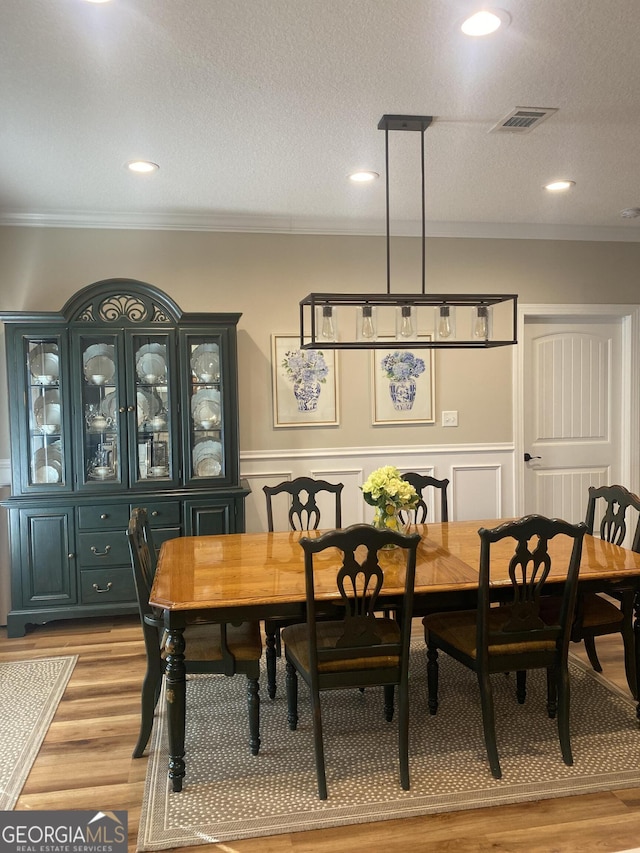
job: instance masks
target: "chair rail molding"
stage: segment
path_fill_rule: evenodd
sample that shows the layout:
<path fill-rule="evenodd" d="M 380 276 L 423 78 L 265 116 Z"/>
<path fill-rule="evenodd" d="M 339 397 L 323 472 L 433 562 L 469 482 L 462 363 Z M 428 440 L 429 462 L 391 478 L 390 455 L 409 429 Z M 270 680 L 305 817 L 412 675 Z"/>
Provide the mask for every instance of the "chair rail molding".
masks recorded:
<path fill-rule="evenodd" d="M 263 485 L 274 485 L 283 480 L 303 476 L 343 483 L 342 506 L 343 526 L 373 520 L 373 509 L 364 502 L 360 486 L 373 470 L 383 465 L 394 464 L 402 471 L 414 471 L 450 481 L 449 492 L 449 506 L 450 520 L 468 520 L 515 516 L 514 487 L 514 446 L 510 442 L 491 444 L 435 445 L 289 449 L 249 451 L 241 453 L 241 477 L 249 481 L 251 492 L 246 501 L 246 528 L 248 532 L 267 531 L 266 506 L 262 489 Z M 274 511 L 275 529 L 287 529 L 286 513 L 280 508 L 281 517 Z M 431 509 L 430 518 L 439 522 L 439 505 Z"/>

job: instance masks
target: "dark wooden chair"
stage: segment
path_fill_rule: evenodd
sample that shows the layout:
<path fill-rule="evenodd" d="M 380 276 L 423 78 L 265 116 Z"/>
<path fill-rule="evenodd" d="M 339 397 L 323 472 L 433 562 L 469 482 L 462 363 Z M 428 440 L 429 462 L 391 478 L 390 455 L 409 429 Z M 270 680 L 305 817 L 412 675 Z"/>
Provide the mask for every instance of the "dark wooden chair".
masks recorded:
<path fill-rule="evenodd" d="M 300 545 L 304 548 L 307 622 L 286 627 L 282 632 L 286 658 L 288 714 L 289 728 L 295 731 L 298 721 L 297 698 L 298 673 L 310 688 L 319 799 L 327 798 L 320 691 L 364 687 L 384 685 L 384 712 L 387 720 L 392 721 L 394 706 L 394 688 L 398 686 L 399 748 L 401 786 L 406 790 L 410 788 L 408 757 L 408 673 L 412 604 L 417 548 L 421 537 L 417 534 L 405 535 L 389 530 L 379 530 L 365 524 L 357 524 L 341 531 L 331 531 L 316 539 L 301 538 Z M 335 572 L 336 591 L 343 607 L 342 619 L 318 621 L 314 579 L 315 555 L 328 549 L 337 549 Z M 398 621 L 377 615 L 379 596 L 403 574 L 404 595 Z M 380 549 L 389 543 L 405 549 L 405 560 L 392 559 L 388 569 L 384 568 L 385 560 L 379 561 Z M 327 557 L 321 561 L 323 577 L 323 599 L 326 593 Z M 356 553 L 357 548 L 363 548 L 365 553 Z"/>
<path fill-rule="evenodd" d="M 316 499 L 319 493 L 333 494 L 335 501 L 334 517 L 327 527 L 341 528 L 342 522 L 341 494 L 344 487 L 342 483 L 331 483 L 325 480 L 306 477 L 299 477 L 289 481 L 284 481 L 274 487 L 266 486 L 262 487 L 266 497 L 268 531 L 274 532 L 273 505 L 272 500 L 275 496 L 285 494 L 290 501 L 288 515 L 289 525 L 292 530 L 305 530 L 318 529 L 321 515 Z M 267 680 L 268 695 L 272 700 L 276 695 L 276 658 L 281 655 L 280 629 L 297 621 L 290 618 L 272 618 L 265 621 Z"/>
<path fill-rule="evenodd" d="M 630 691 L 634 698 L 638 698 L 636 663 L 637 651 L 633 627 L 633 588 L 622 585 L 611 589 L 608 597 L 598 593 L 578 594 L 571 638 L 573 642 L 583 642 L 590 662 L 594 670 L 601 672 L 602 668 L 596 652 L 595 637 L 621 632 L 624 646 L 625 672 Z M 640 498 L 620 484 L 600 487 L 590 487 L 585 523 L 589 534 L 594 535 L 596 513 L 602 516 L 596 535 L 613 544 L 622 545 L 626 538 L 627 532 L 631 532 L 631 542 L 626 546 L 640 553 Z M 552 598 L 543 605 L 543 619 L 553 618 L 559 607 L 556 598 Z"/>
<path fill-rule="evenodd" d="M 428 660 L 427 671 L 430 714 L 435 714 L 438 707 L 438 651 L 442 650 L 475 672 L 479 683 L 485 743 L 492 775 L 498 779 L 502 776 L 496 743 L 494 709 L 490 678 L 491 673 L 516 671 L 520 676 L 530 669 L 543 668 L 547 670 L 548 712 L 551 718 L 557 713 L 559 739 L 563 760 L 568 765 L 573 764 L 569 726 L 569 698 L 568 649 L 577 591 L 577 585 L 583 538 L 587 529 L 584 523 L 573 525 L 561 520 L 532 515 L 491 529 L 480 528 L 480 568 L 478 609 L 474 610 L 430 614 L 423 619 Z M 553 561 L 554 577 L 567 573 L 557 623 L 548 624 L 540 617 L 540 603 L 545 582 L 552 565 L 547 543 L 556 536 L 569 537 L 572 542 L 570 559 Z M 509 565 L 510 599 L 505 601 L 504 585 L 492 585 L 491 546 L 508 537 L 516 542 Z M 517 695 L 519 703 L 524 701 L 524 684 L 519 676 Z M 497 589 L 501 598 L 496 601 Z"/>
<path fill-rule="evenodd" d="M 448 502 L 447 491 L 450 481 L 447 479 L 439 479 L 426 475 L 422 475 L 415 472 L 407 472 L 402 474 L 402 478 L 415 487 L 420 499 L 412 513 L 415 513 L 412 518 L 413 522 L 417 524 L 426 523 L 428 514 L 428 506 L 424 498 L 424 490 L 428 488 L 432 488 L 440 491 L 440 521 L 445 522 L 449 521 L 448 514 Z M 400 513 L 403 523 L 406 523 L 407 519 Z M 410 513 L 406 514 L 411 518 Z"/>
<path fill-rule="evenodd" d="M 187 673 L 212 673 L 228 675 L 243 673 L 247 676 L 247 689 L 251 753 L 257 756 L 259 749 L 259 674 L 262 646 L 259 622 L 246 622 L 237 626 L 195 621 L 185 629 L 186 651 L 185 665 Z M 133 509 L 128 528 L 128 536 L 139 611 L 146 651 L 147 667 L 142 686 L 140 731 L 133 753 L 134 758 L 141 758 L 151 733 L 155 709 L 159 697 L 167 649 L 162 612 L 151 607 L 149 600 L 156 564 L 156 554 L 151 539 L 151 531 L 146 510 Z"/>

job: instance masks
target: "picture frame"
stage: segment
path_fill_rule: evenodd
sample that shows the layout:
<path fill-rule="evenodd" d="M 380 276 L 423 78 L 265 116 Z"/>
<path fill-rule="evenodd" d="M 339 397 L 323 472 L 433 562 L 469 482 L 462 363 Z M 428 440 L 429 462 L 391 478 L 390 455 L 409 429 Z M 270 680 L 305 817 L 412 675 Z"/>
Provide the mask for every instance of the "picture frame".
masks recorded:
<path fill-rule="evenodd" d="M 271 352 L 273 399 L 273 422 L 275 428 L 326 426 L 339 426 L 337 359 L 336 350 L 330 349 L 300 350 L 300 337 L 293 335 L 283 335 L 273 334 L 271 338 Z"/>
<path fill-rule="evenodd" d="M 372 350 L 371 359 L 372 393 L 372 425 L 417 424 L 435 423 L 434 349 L 416 349 L 416 353 L 411 348 L 393 349 L 393 338 L 389 338 L 390 348 Z M 395 372 L 400 379 L 395 381 L 388 376 L 391 371 Z M 431 339 L 431 335 L 420 335 L 418 340 Z M 386 359 L 387 370 L 381 363 Z M 420 361 L 424 367 L 420 371 Z M 393 356 L 398 356 L 393 363 Z"/>

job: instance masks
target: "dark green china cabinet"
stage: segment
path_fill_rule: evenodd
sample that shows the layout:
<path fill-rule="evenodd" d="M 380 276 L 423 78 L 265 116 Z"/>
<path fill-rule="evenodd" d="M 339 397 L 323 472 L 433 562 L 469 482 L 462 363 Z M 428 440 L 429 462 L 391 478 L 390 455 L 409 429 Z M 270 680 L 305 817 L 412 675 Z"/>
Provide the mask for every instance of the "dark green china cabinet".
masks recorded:
<path fill-rule="evenodd" d="M 2 505 L 9 509 L 12 601 L 8 622 L 9 637 L 22 636 L 26 625 L 60 619 L 137 612 L 126 530 L 132 507 L 146 506 L 153 526 L 155 546 L 174 536 L 242 532 L 244 528 L 244 501 L 249 490 L 239 478 L 236 327 L 240 314 L 183 313 L 172 299 L 151 285 L 129 279 L 112 279 L 87 286 L 70 299 L 60 312 L 1 312 L 6 332 L 13 493 Z"/>

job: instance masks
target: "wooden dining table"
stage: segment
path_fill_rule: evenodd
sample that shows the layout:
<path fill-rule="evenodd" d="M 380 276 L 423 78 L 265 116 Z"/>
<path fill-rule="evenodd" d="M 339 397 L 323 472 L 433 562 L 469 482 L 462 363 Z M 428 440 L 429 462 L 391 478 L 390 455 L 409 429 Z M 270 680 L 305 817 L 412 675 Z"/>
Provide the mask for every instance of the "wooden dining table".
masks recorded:
<path fill-rule="evenodd" d="M 181 537 L 163 542 L 150 598 L 151 605 L 163 609 L 169 649 L 165 668 L 169 746 L 169 775 L 174 792 L 181 792 L 185 771 L 185 642 L 183 633 L 187 620 L 195 616 L 217 621 L 239 621 L 287 616 L 304 618 L 305 585 L 303 551 L 299 543 L 302 537 L 317 537 L 324 531 L 284 532 Z M 480 544 L 478 533 L 480 527 L 496 527 L 502 520 L 484 520 L 417 525 L 410 527 L 421 534 L 415 575 L 415 599 L 432 609 L 475 606 L 477 596 Z M 605 592 L 619 584 L 635 589 L 634 620 L 637 672 L 640 668 L 640 554 L 587 535 L 584 539 L 579 579 L 580 589 Z M 385 594 L 390 607 L 401 597 L 404 586 L 404 551 L 379 551 L 385 575 Z M 318 555 L 315 589 L 317 599 L 330 601 L 336 598 L 335 577 L 341 555 L 332 548 Z M 492 546 L 492 576 L 497 595 L 509 588 L 508 566 L 514 547 L 507 538 Z M 560 536 L 550 542 L 552 569 L 549 582 L 560 581 L 560 571 L 552 566 L 567 567 L 571 543 L 568 537 Z M 640 721 L 640 703 L 636 712 Z"/>

